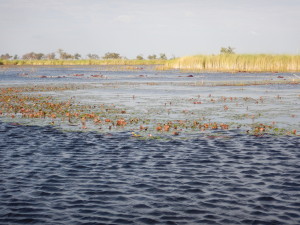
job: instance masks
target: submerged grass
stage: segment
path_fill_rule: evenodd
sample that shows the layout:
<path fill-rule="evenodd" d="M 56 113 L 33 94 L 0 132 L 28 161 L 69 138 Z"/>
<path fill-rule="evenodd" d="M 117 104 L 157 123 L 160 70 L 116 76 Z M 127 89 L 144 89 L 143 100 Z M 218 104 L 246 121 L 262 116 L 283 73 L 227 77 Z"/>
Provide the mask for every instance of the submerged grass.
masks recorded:
<path fill-rule="evenodd" d="M 279 55 L 257 54 L 252 55 L 248 54 L 221 54 L 219 55 L 202 55 L 188 56 L 168 61 L 162 66 L 159 68 L 166 70 L 171 69 L 175 69 L 193 71 L 203 71 L 226 72 L 300 72 L 300 55 Z"/>

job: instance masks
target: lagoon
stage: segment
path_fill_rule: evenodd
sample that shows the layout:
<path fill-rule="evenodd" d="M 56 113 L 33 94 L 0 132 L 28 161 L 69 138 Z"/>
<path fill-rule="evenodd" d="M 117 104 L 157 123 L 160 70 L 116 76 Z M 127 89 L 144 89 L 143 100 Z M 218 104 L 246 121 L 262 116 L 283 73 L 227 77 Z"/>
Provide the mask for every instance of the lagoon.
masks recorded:
<path fill-rule="evenodd" d="M 69 67 L 2 67 L 0 75 L 1 100 L 0 131 L 1 176 L 0 181 L 0 223 L 66 224 L 300 224 L 299 166 L 300 126 L 300 83 L 292 73 L 185 73 L 178 71 L 158 71 L 151 67 L 139 67 L 129 70 L 121 67 L 107 66 L 73 66 Z M 117 125 L 119 120 L 124 120 L 127 124 Z"/>

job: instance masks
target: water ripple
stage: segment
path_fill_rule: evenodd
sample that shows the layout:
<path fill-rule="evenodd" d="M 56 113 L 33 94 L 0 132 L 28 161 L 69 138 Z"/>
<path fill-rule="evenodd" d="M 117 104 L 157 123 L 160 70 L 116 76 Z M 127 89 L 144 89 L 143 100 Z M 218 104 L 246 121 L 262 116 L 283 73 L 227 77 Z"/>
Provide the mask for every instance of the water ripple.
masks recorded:
<path fill-rule="evenodd" d="M 91 132 L 61 132 L 50 127 L 22 126 L 16 124 L 0 123 L 0 224 L 181 224 L 300 224 L 300 194 L 299 137 L 281 137 L 271 136 L 259 137 L 238 134 L 234 131 L 228 131 L 229 140 L 196 137 L 185 140 L 178 139 L 169 141 L 147 140 L 138 140 L 131 137 L 129 133 L 115 133 L 108 136 Z"/>

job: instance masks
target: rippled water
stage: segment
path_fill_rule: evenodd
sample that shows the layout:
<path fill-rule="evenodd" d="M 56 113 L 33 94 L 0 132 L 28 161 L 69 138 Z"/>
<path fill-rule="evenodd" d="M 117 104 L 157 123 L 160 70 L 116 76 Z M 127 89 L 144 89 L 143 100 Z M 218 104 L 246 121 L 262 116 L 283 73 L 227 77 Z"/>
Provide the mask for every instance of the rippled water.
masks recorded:
<path fill-rule="evenodd" d="M 85 132 L 70 131 L 61 131 L 61 129 L 72 130 L 55 121 L 58 128 L 41 125 L 46 123 L 40 120 L 28 121 L 22 118 L 6 118 L 2 116 L 1 121 L 13 121 L 9 123 L 0 122 L 0 224 L 182 224 L 300 224 L 300 136 L 278 136 L 265 134 L 260 136 L 246 135 L 240 130 L 200 132 L 181 132 L 177 137 L 161 133 L 159 139 L 131 137 L 131 129 L 118 129 L 110 131 L 104 127 L 94 132 L 90 124 Z M 95 104 L 111 103 L 133 114 L 145 118 L 164 119 L 198 119 L 202 115 L 214 121 L 250 124 L 254 122 L 265 123 L 276 121 L 278 126 L 299 131 L 300 120 L 299 99 L 299 85 L 279 84 L 255 86 L 201 86 L 202 82 L 253 81 L 280 80 L 279 75 L 288 80 L 293 78 L 293 74 L 279 74 L 265 73 L 261 74 L 197 73 L 181 73 L 177 71 L 157 71 L 149 69 L 127 71 L 112 67 L 91 67 L 74 66 L 70 67 L 22 67 L 0 68 L 0 87 L 44 84 L 53 85 L 75 83 L 86 83 L 93 88 L 88 89 L 41 93 L 63 99 L 75 98 L 83 104 Z M 223 96 L 238 98 L 234 101 L 221 101 Z M 255 121 L 244 115 L 256 115 Z M 229 105 L 229 111 L 224 111 L 223 104 Z M 200 100 L 204 104 L 192 104 Z M 99 78 L 91 75 L 104 75 Z M 16 122 L 32 125 L 25 126 Z M 250 100 L 244 101 L 247 96 Z M 263 101 L 257 101 L 262 97 Z"/>
<path fill-rule="evenodd" d="M 50 127 L 26 126 L 10 123 L 0 123 L 0 224 L 22 224 L 26 223 L 37 224 L 300 224 L 300 138 L 295 136 L 267 136 L 259 137 L 241 134 L 235 131 L 227 131 L 215 136 L 206 136 L 196 135 L 184 138 L 157 140 L 142 140 L 131 137 L 127 132 L 102 134 L 91 132 L 63 132 Z"/>

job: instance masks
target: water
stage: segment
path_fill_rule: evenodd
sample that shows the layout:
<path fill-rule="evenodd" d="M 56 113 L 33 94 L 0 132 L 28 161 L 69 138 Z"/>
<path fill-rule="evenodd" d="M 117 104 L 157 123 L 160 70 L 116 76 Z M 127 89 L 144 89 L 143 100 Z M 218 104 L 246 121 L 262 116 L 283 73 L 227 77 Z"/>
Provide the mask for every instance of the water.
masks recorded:
<path fill-rule="evenodd" d="M 0 224 L 30 223 L 35 224 L 300 224 L 300 179 L 299 154 L 300 142 L 299 137 L 284 136 L 279 137 L 271 136 L 258 137 L 240 134 L 235 131 L 228 131 L 217 137 L 209 137 L 199 136 L 181 140 L 141 140 L 134 138 L 127 132 L 107 134 L 101 134 L 93 132 L 62 132 L 51 127 L 23 126 L 16 124 L 0 123 L 0 152 L 1 156 L 0 201 Z"/>
<path fill-rule="evenodd" d="M 82 90 L 70 90 L 51 92 L 43 92 L 39 94 L 49 96 L 49 95 L 65 100 L 74 99 L 82 104 L 90 105 L 98 107 L 102 104 L 108 104 L 129 113 L 122 115 L 115 115 L 115 117 L 123 117 L 129 121 L 133 115 L 142 118 L 148 118 L 153 121 L 152 128 L 158 123 L 165 123 L 168 119 L 177 120 L 197 120 L 201 118 L 206 122 L 229 123 L 234 127 L 248 126 L 245 130 L 254 123 L 261 123 L 271 125 L 276 123 L 277 127 L 291 131 L 300 129 L 300 84 L 278 84 L 279 81 L 291 81 L 296 77 L 291 73 L 210 73 L 184 73 L 177 71 L 156 71 L 151 67 L 140 67 L 134 70 L 126 70 L 122 67 L 114 66 L 86 66 L 52 67 L 36 66 L 38 67 L 3 67 L 0 73 L 0 87 L 32 85 L 52 85 L 73 84 L 90 85 Z M 224 84 L 234 84 L 242 83 L 265 82 L 267 85 L 233 86 L 224 86 Z M 98 130 L 92 123 L 87 128 Z M 63 124 L 59 125 L 65 129 L 70 129 Z M 138 130 L 138 127 L 130 127 L 131 130 Z M 224 110 L 225 105 L 229 110 Z M 198 102 L 202 104 L 193 104 Z"/>
<path fill-rule="evenodd" d="M 118 66 L 51 66 L 53 67 L 45 66 L 20 66 L 16 67 L 4 67 L 0 68 L 0 76 L 2 81 L 23 83 L 34 82 L 43 83 L 51 81 L 52 82 L 100 82 L 122 81 L 139 82 L 185 82 L 209 82 L 232 81 L 258 81 L 292 79 L 296 77 L 291 73 L 236 73 L 205 73 L 181 72 L 176 70 L 170 71 L 158 71 L 154 70 L 153 66 L 144 66 L 131 70 L 127 70 L 126 67 Z M 278 76 L 284 77 L 279 79 Z"/>
<path fill-rule="evenodd" d="M 138 132 L 134 126 L 109 130 L 104 127 L 100 130 L 87 123 L 88 129 L 82 131 L 80 126 L 72 131 L 60 120 L 55 121 L 55 126 L 47 126 L 47 122 L 39 119 L 27 120 L 20 117 L 8 118 L 1 116 L 0 121 L 0 224 L 180 224 L 300 224 L 300 137 L 295 135 L 247 135 L 240 129 L 200 131 L 180 131 L 180 135 L 174 136 L 170 133 L 159 133 L 158 138 L 141 138 L 132 136 L 132 131 Z M 79 83 L 89 85 L 88 89 L 51 92 L 43 92 L 39 94 L 65 99 L 73 98 L 85 105 L 111 104 L 127 111 L 123 116 L 138 115 L 158 122 L 167 120 L 188 119 L 192 120 L 204 116 L 212 121 L 250 124 L 254 122 L 270 123 L 275 120 L 280 127 L 300 130 L 299 85 L 270 85 L 238 87 L 234 86 L 196 86 L 197 82 L 214 82 L 238 80 L 248 81 L 277 79 L 277 74 L 234 74 L 218 73 L 194 74 L 171 71 L 159 72 L 147 69 L 131 71 L 116 71 L 108 67 L 78 67 L 15 67 L 2 70 L 0 74 L 0 87 Z M 244 113 L 257 116 L 254 120 L 247 117 L 241 117 Z M 279 74 L 287 79 L 293 74 Z M 225 104 L 230 108 L 226 111 L 222 110 Z M 196 101 L 202 101 L 202 104 L 192 104 Z M 229 101 L 230 96 L 237 99 Z M 103 77 L 91 77 L 98 74 Z"/>

